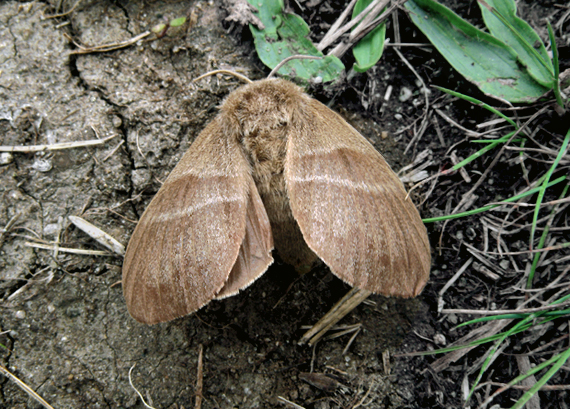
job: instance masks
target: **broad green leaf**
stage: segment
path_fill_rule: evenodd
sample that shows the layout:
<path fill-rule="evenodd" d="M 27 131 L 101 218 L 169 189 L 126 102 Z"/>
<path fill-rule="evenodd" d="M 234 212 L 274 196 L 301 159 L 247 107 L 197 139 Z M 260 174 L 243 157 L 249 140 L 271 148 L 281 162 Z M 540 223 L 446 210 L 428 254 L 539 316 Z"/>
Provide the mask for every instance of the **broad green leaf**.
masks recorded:
<path fill-rule="evenodd" d="M 265 26 L 262 31 L 250 24 L 250 29 L 253 35 L 258 56 L 267 67 L 273 68 L 286 58 L 295 55 L 306 55 L 324 57 L 319 60 L 295 59 L 288 62 L 278 71 L 280 75 L 291 78 L 300 78 L 307 81 L 320 77 L 323 82 L 329 82 L 338 78 L 344 69 L 344 65 L 337 57 L 331 56 L 325 57 L 312 43 L 307 37 L 309 33 L 309 28 L 302 18 L 294 14 L 284 13 L 282 2 L 278 0 L 265 0 L 261 1 L 247 0 L 250 4 L 257 8 L 257 15 Z"/>
<path fill-rule="evenodd" d="M 353 67 L 354 70 L 358 72 L 364 72 L 376 64 L 382 56 L 384 45 L 386 29 L 386 24 L 382 23 L 371 31 L 356 44 L 353 47 L 353 54 L 356 61 Z M 354 7 L 352 17 L 353 19 L 365 9 L 374 0 L 359 0 Z"/>
<path fill-rule="evenodd" d="M 515 51 L 521 64 L 525 66 L 528 72 L 534 79 L 545 87 L 552 88 L 554 84 L 554 70 L 552 64 L 545 47 L 541 39 L 528 23 L 516 16 L 516 3 L 512 0 L 485 0 L 479 2 L 483 18 L 487 27 L 492 35 L 502 41 Z M 488 9 L 486 5 L 490 6 L 492 11 Z"/>
<path fill-rule="evenodd" d="M 413 22 L 428 38 L 449 63 L 462 75 L 489 96 L 515 103 L 532 102 L 544 94 L 549 89 L 536 82 L 525 70 L 518 65 L 515 51 L 504 43 L 470 24 L 445 7 L 431 0 L 409 0 L 405 5 Z"/>

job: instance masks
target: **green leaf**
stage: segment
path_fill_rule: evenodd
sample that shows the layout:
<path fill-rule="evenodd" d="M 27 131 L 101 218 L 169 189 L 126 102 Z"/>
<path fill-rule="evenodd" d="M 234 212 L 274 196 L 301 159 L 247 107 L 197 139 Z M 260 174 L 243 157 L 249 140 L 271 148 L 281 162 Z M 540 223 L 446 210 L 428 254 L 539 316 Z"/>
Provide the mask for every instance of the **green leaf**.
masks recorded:
<path fill-rule="evenodd" d="M 170 21 L 169 25 L 172 27 L 177 27 L 183 25 L 186 21 L 186 17 L 179 17 L 181 18 L 177 18 Z"/>
<path fill-rule="evenodd" d="M 329 82 L 337 79 L 344 70 L 344 66 L 338 58 L 333 56 L 324 56 L 307 37 L 309 33 L 309 28 L 302 18 L 294 14 L 284 13 L 282 2 L 278 0 L 267 0 L 261 1 L 247 0 L 250 4 L 257 8 L 257 15 L 265 27 L 262 31 L 250 24 L 250 29 L 253 35 L 257 53 L 262 62 L 267 66 L 272 69 L 284 59 L 294 55 L 304 55 L 324 57 L 318 60 L 294 59 L 286 63 L 278 72 L 282 76 L 292 78 L 300 78 L 307 81 L 320 77 L 323 82 Z"/>
<path fill-rule="evenodd" d="M 534 79 L 545 87 L 552 88 L 554 84 L 554 71 L 551 60 L 541 39 L 528 23 L 516 16 L 516 3 L 512 0 L 480 0 L 479 3 L 485 23 L 491 34 L 502 41 L 516 52 L 519 62 L 526 67 L 529 73 Z"/>
<path fill-rule="evenodd" d="M 526 71 L 518 65 L 516 52 L 510 47 L 494 37 L 478 29 L 461 18 L 447 8 L 431 0 L 409 0 L 405 5 L 413 22 L 428 38 L 449 63 L 462 75 L 489 96 L 515 103 L 532 102 L 543 95 L 548 89 L 534 80 Z"/>
<path fill-rule="evenodd" d="M 166 29 L 166 25 L 162 23 L 161 23 L 152 27 L 151 31 L 157 35 L 161 33 Z"/>
<path fill-rule="evenodd" d="M 359 41 L 353 48 L 353 54 L 356 61 L 353 67 L 354 70 L 358 72 L 364 72 L 366 71 L 377 63 L 381 57 L 384 49 L 385 36 L 386 30 L 386 24 L 382 23 L 375 28 Z M 365 9 L 374 0 L 359 0 L 354 7 L 352 17 L 353 19 Z"/>

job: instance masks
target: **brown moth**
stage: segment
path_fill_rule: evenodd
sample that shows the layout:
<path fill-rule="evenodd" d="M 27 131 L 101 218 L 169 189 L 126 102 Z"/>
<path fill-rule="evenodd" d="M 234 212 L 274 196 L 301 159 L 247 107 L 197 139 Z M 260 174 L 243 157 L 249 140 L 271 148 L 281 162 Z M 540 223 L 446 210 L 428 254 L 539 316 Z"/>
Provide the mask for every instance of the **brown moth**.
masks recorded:
<path fill-rule="evenodd" d="M 414 205 L 407 197 L 403 185 L 384 159 L 365 138 L 333 111 L 307 95 L 296 85 L 282 79 L 266 79 L 248 84 L 231 93 L 224 102 L 218 115 L 199 135 L 166 180 L 142 216 L 129 242 L 124 261 L 122 283 L 129 313 L 138 321 L 150 324 L 166 321 L 192 313 L 211 301 L 236 294 L 259 278 L 273 261 L 271 254 L 274 246 L 283 260 L 299 269 L 307 270 L 317 258 L 322 259 L 334 274 L 352 286 L 386 295 L 409 297 L 418 295 L 428 280 L 431 257 L 426 230 Z"/>

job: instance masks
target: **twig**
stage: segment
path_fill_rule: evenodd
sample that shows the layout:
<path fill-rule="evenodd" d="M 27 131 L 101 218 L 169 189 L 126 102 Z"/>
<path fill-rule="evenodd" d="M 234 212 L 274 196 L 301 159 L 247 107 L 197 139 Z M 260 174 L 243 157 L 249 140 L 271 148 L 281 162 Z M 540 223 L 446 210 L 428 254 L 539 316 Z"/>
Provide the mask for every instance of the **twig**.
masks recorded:
<path fill-rule="evenodd" d="M 138 35 L 127 40 L 121 42 L 104 44 L 96 46 L 90 47 L 86 47 L 81 45 L 74 40 L 68 35 L 64 33 L 64 36 L 76 46 L 80 49 L 79 50 L 71 51 L 70 54 L 73 55 L 79 55 L 83 54 L 96 53 L 107 52 L 128 47 L 147 37 L 153 33 L 150 31 L 146 31 Z"/>
<path fill-rule="evenodd" d="M 478 315 L 491 315 L 514 314 L 528 314 L 542 311 L 546 311 L 551 310 L 570 305 L 570 301 L 562 303 L 541 307 L 524 309 L 506 310 L 482 310 L 460 309 L 444 309 L 440 312 L 443 313 L 471 314 Z"/>
<path fill-rule="evenodd" d="M 292 402 L 287 399 L 280 396 L 277 397 L 278 402 L 279 402 L 293 409 L 305 409 L 304 407 Z"/>
<path fill-rule="evenodd" d="M 80 217 L 76 216 L 68 216 L 69 220 L 78 228 L 105 247 L 106 247 L 121 256 L 125 254 L 125 247 L 119 242 L 114 238 L 104 231 L 90 223 Z"/>
<path fill-rule="evenodd" d="M 506 255 L 517 255 L 537 253 L 547 252 L 552 250 L 556 250 L 570 247 L 570 243 L 566 242 L 555 246 L 545 247 L 538 249 L 528 250 L 513 252 L 498 252 L 482 251 L 475 248 L 470 248 L 475 252 L 491 255 L 497 255 L 501 256 Z"/>
<path fill-rule="evenodd" d="M 536 203 L 528 203 L 520 202 L 522 203 L 515 202 L 511 202 L 507 203 L 503 202 L 490 202 L 486 204 L 489 205 L 502 205 L 520 207 L 536 207 Z M 563 203 L 567 203 L 570 202 L 570 197 L 566 197 L 568 198 L 559 199 L 548 201 L 544 201 L 540 204 L 542 205 L 555 205 Z M 527 227 L 531 225 L 530 223 L 528 224 L 523 226 L 523 227 Z M 548 217 L 544 217 L 543 220 L 549 217 L 548 215 Z"/>
<path fill-rule="evenodd" d="M 496 386 L 507 389 L 509 387 L 513 389 L 522 390 L 526 391 L 532 388 L 532 386 L 520 385 L 510 385 L 498 382 L 489 381 L 480 384 L 474 389 L 477 390 L 488 385 Z M 568 390 L 570 389 L 570 385 L 544 385 L 538 390 L 543 391 L 551 391 Z"/>
<path fill-rule="evenodd" d="M 199 346 L 199 351 L 197 367 L 196 393 L 195 409 L 201 409 L 203 397 L 203 346 L 201 343 Z"/>
<path fill-rule="evenodd" d="M 348 36 L 347 40 L 340 43 L 329 52 L 328 55 L 333 55 L 340 58 L 348 49 L 371 31 L 390 15 L 403 1 L 396 1 L 383 12 L 382 9 L 386 8 L 388 1 L 384 0 L 375 0 L 370 3 L 361 13 L 348 23 L 329 35 L 328 33 L 322 41 L 316 46 L 320 50 L 325 49 L 344 34 L 355 27 Z"/>
<path fill-rule="evenodd" d="M 398 42 L 394 41 L 396 42 L 390 42 L 386 44 L 386 46 L 395 47 L 406 47 L 404 46 L 413 47 L 432 47 L 434 46 L 430 43 L 404 43 Z"/>
<path fill-rule="evenodd" d="M 351 0 L 339 17 L 333 24 L 325 35 L 321 40 L 317 46 L 318 51 L 322 51 L 323 50 L 335 41 L 338 37 L 336 34 L 339 28 L 344 21 L 349 15 L 357 0 Z M 362 18 L 364 17 L 364 13 L 359 13 L 362 14 Z M 341 33 L 341 35 L 346 31 L 346 30 Z M 367 7 L 370 8 L 370 5 Z"/>
<path fill-rule="evenodd" d="M 324 316 L 308 331 L 301 338 L 298 343 L 299 345 L 306 343 L 311 346 L 318 341 L 331 327 L 339 321 L 347 314 L 355 308 L 372 293 L 369 291 L 356 288 L 352 288 L 345 296 L 334 305 L 328 313 Z"/>
<path fill-rule="evenodd" d="M 424 96 L 425 101 L 425 105 L 423 117 L 418 133 L 410 141 L 404 152 L 405 155 L 413 143 L 420 139 L 427 127 L 429 106 L 429 100 L 426 85 L 422 78 L 417 72 L 414 68 L 397 48 L 394 48 L 394 50 L 407 67 L 409 68 L 421 84 Z"/>
<path fill-rule="evenodd" d="M 465 271 L 473 261 L 473 257 L 470 257 L 454 275 L 445 285 L 440 291 L 438 297 L 438 312 L 443 312 L 443 296 L 446 291 L 454 284 Z"/>
<path fill-rule="evenodd" d="M 251 83 L 254 82 L 245 76 L 236 72 L 228 70 L 221 69 L 219 70 L 215 70 L 204 74 L 198 77 L 192 81 L 194 83 L 204 78 L 218 74 L 222 74 L 231 75 L 247 83 Z"/>
<path fill-rule="evenodd" d="M 372 402 L 368 402 L 366 405 L 365 402 L 366 398 L 368 397 L 372 390 L 372 386 L 371 384 L 367 391 L 359 402 L 358 402 L 350 409 L 357 409 L 358 407 L 365 406 L 363 407 L 369 406 L 370 403 L 372 403 Z"/>
<path fill-rule="evenodd" d="M 342 355 L 345 355 L 355 339 L 361 330 L 362 327 L 360 323 L 359 326 L 354 332 L 354 333 L 349 340 L 342 352 Z"/>
<path fill-rule="evenodd" d="M 66 12 L 60 14 L 48 15 L 44 15 L 43 17 L 47 19 L 49 19 L 63 17 L 73 12 L 77 7 L 83 0 L 78 0 L 72 7 L 71 9 Z"/>
<path fill-rule="evenodd" d="M 2 365 L 0 365 L 0 372 L 5 375 L 9 379 L 10 379 L 15 383 L 31 397 L 47 409 L 55 409 L 48 403 L 31 388 Z"/>
<path fill-rule="evenodd" d="M 516 355 L 515 358 L 517 365 L 519 371 L 521 375 L 528 374 L 532 369 L 529 357 L 528 356 Z M 530 409 L 540 409 L 541 407 L 539 398 L 538 394 L 534 394 L 528 401 L 525 405 L 525 408 Z M 531 387 L 537 383 L 537 378 L 533 375 L 527 376 L 521 381 L 522 386 L 526 386 Z"/>
<path fill-rule="evenodd" d="M 102 159 L 102 162 L 104 162 L 112 156 L 114 155 L 114 153 L 126 142 L 123 140 L 121 140 L 113 150 L 107 155 Z"/>
<path fill-rule="evenodd" d="M 23 244 L 28 247 L 36 248 L 40 249 L 53 251 L 57 248 L 58 251 L 67 253 L 85 255 L 108 256 L 113 255 L 113 253 L 103 251 L 89 250 L 84 250 L 71 248 L 67 248 L 45 245 L 40 244 L 36 243 L 26 242 Z"/>
<path fill-rule="evenodd" d="M 460 169 L 459 167 L 459 172 L 462 177 L 466 183 L 471 183 L 471 178 L 468 173 L 465 167 L 461 167 Z M 451 160 L 454 166 L 458 164 L 460 162 L 455 150 L 451 152 L 450 157 Z"/>
<path fill-rule="evenodd" d="M 483 133 L 476 132 L 464 127 L 452 119 L 446 114 L 441 110 L 436 108 L 435 112 L 442 117 L 445 121 L 466 133 L 468 137 L 482 137 Z"/>
<path fill-rule="evenodd" d="M 2 246 L 5 238 L 5 234 L 9 232 L 11 229 L 16 223 L 21 215 L 21 213 L 16 213 L 8 222 L 3 229 L 0 229 L 0 249 Z"/>
<path fill-rule="evenodd" d="M 58 143 L 46 145 L 17 146 L 0 146 L 0 152 L 8 152 L 31 153 L 35 152 L 68 149 L 101 145 L 114 138 L 119 135 L 117 134 L 101 139 L 89 140 L 85 141 L 67 142 Z"/>

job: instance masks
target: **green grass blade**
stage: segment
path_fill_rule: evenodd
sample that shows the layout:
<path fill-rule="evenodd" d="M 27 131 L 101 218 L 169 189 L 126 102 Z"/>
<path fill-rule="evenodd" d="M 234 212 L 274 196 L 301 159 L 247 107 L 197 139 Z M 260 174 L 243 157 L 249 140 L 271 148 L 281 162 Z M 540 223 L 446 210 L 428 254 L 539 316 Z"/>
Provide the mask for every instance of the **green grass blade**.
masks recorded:
<path fill-rule="evenodd" d="M 531 250 L 533 248 L 533 244 L 536 227 L 537 222 L 541 204 L 551 176 L 556 168 L 558 164 L 566 152 L 566 150 L 570 141 L 570 129 L 566 135 L 558 154 L 554 162 L 546 174 L 544 180 L 540 189 L 536 203 L 533 217 L 533 221 L 531 229 L 530 246 Z"/>
<path fill-rule="evenodd" d="M 564 352 L 560 356 L 545 375 L 541 378 L 527 391 L 523 395 L 515 404 L 511 409 L 519 409 L 523 407 L 528 401 L 531 397 L 535 395 L 540 389 L 543 386 L 555 375 L 566 362 L 570 357 L 570 347 Z"/>
<path fill-rule="evenodd" d="M 482 406 L 484 407 L 487 406 L 486 403 L 490 402 L 497 396 L 501 393 L 507 390 L 518 383 L 542 370 L 559 360 L 562 354 L 557 354 L 546 361 L 541 363 L 536 366 L 531 368 L 524 374 L 519 375 L 504 386 L 495 392 L 489 397 L 485 400 Z"/>
<path fill-rule="evenodd" d="M 502 205 L 504 204 L 513 202 L 522 198 L 533 194 L 538 192 L 542 187 L 537 187 L 526 192 L 516 195 L 501 202 L 497 204 L 488 205 L 469 211 L 445 216 L 430 218 L 422 219 L 424 223 L 428 223 L 442 221 L 450 219 L 454 219 L 468 216 L 486 211 Z M 547 188 L 566 180 L 566 176 L 562 176 L 547 184 L 546 187 Z"/>
<path fill-rule="evenodd" d="M 540 256 L 540 253 L 535 253 L 533 259 L 530 272 L 527 281 L 527 288 L 531 288 L 534 277 L 534 274 L 536 270 Z M 537 248 L 542 249 L 548 235 L 550 228 L 551 227 L 547 224 L 542 234 Z M 559 198 L 561 199 L 565 197 L 569 187 L 567 184 L 564 188 L 562 193 Z M 551 211 L 551 217 L 553 217 L 556 210 L 556 205 Z M 533 228 L 535 225 L 533 223 Z"/>
<path fill-rule="evenodd" d="M 516 131 L 513 131 L 503 137 L 499 139 L 493 140 L 489 140 L 489 145 L 488 145 L 481 149 L 476 152 L 452 167 L 453 170 L 457 170 L 463 167 L 474 160 L 482 156 L 489 151 L 493 149 L 498 145 L 507 141 Z"/>
<path fill-rule="evenodd" d="M 435 88 L 440 90 L 451 95 L 465 100 L 475 105 L 480 106 L 486 109 L 492 113 L 500 117 L 516 128 L 517 130 L 518 128 L 517 124 L 513 120 L 502 113 L 495 108 L 477 99 L 457 92 L 440 86 L 435 86 Z"/>
<path fill-rule="evenodd" d="M 466 399 L 467 403 L 469 401 L 487 368 L 490 364 L 493 359 L 493 357 L 498 350 L 500 345 L 510 336 L 514 333 L 519 332 L 519 328 L 523 326 L 531 321 L 535 318 L 535 314 L 530 314 L 529 316 L 517 323 L 510 329 L 504 333 L 497 341 L 493 347 L 489 351 L 489 353 L 481 368 L 475 381 L 474 382 Z"/>

